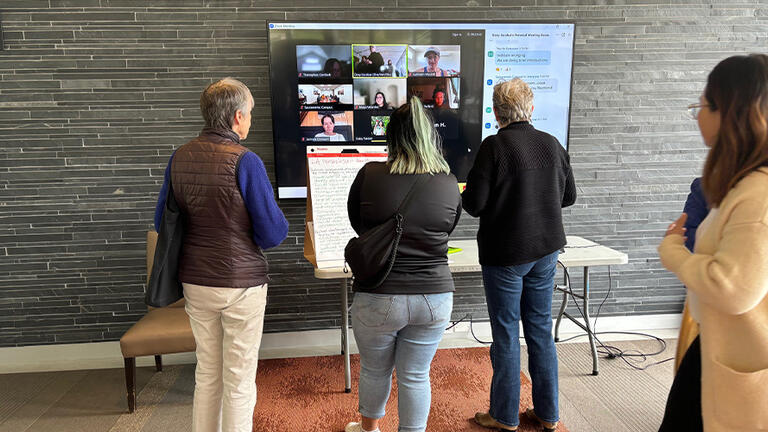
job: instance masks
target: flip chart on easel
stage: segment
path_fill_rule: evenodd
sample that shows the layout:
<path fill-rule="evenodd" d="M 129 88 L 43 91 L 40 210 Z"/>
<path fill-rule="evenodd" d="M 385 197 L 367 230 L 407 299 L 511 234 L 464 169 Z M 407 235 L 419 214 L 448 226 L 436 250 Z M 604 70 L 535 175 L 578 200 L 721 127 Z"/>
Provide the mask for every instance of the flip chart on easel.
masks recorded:
<path fill-rule="evenodd" d="M 310 262 L 318 268 L 342 267 L 344 262 L 344 249 L 349 239 L 356 235 L 350 224 L 347 213 L 347 200 L 350 188 L 358 172 L 366 163 L 374 161 L 386 161 L 387 155 L 386 146 L 367 146 L 333 147 L 309 146 L 307 150 L 308 185 L 307 192 L 307 211 L 305 232 L 304 255 Z"/>

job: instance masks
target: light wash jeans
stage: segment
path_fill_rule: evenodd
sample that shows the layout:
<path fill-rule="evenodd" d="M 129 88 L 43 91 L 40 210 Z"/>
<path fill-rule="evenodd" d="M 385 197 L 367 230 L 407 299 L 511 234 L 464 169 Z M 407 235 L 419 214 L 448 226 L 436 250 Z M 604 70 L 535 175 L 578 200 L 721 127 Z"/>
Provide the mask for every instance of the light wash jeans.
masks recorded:
<path fill-rule="evenodd" d="M 365 417 L 377 419 L 385 416 L 385 406 L 390 394 L 393 368 L 397 368 L 399 431 L 416 432 L 425 431 L 431 403 L 430 366 L 451 314 L 453 302 L 453 292 L 435 294 L 415 295 L 397 295 L 356 293 L 351 310 L 353 331 L 360 352 L 359 411 Z"/>
<path fill-rule="evenodd" d="M 192 432 L 251 432 L 253 411 L 257 396 L 255 380 L 266 302 L 267 284 L 248 288 L 227 288 L 202 286 L 184 283 L 183 287 L 186 300 L 186 309 L 196 344 L 197 364 L 195 374 Z"/>

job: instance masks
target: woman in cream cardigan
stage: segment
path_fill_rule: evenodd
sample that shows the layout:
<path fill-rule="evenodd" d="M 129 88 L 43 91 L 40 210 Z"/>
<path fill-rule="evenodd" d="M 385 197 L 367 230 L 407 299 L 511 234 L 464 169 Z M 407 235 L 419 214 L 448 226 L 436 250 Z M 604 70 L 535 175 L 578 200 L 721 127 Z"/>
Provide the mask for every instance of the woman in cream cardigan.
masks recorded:
<path fill-rule="evenodd" d="M 706 87 L 699 103 L 691 106 L 706 144 L 710 149 L 703 171 L 702 186 L 712 210 L 697 230 L 694 253 L 685 248 L 685 214 L 671 224 L 659 248 L 662 265 L 676 274 L 687 289 L 691 313 L 700 326 L 701 368 L 701 400 L 704 431 L 768 431 L 768 56 L 754 54 L 747 56 L 733 56 L 719 63 L 708 76 Z M 679 424 L 677 430 L 692 430 Z M 677 397 L 673 391 L 669 398 Z"/>

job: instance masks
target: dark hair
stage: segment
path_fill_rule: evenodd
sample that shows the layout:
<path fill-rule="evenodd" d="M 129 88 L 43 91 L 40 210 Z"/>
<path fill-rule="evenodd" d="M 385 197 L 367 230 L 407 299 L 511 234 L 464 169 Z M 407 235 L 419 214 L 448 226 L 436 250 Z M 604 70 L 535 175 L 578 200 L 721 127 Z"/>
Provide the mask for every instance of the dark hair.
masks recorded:
<path fill-rule="evenodd" d="M 702 178 L 702 187 L 710 205 L 715 207 L 720 204 L 730 189 L 751 172 L 760 167 L 768 165 L 768 56 L 761 54 L 750 54 L 730 57 L 722 61 L 710 72 L 704 93 L 704 97 L 712 110 L 719 113 L 721 122 L 719 132 L 709 152 L 704 166 Z"/>
<path fill-rule="evenodd" d="M 443 93 L 444 98 L 448 97 L 447 96 L 447 94 L 446 90 L 440 87 L 436 87 L 433 93 L 432 97 L 434 101 L 435 96 L 436 98 L 437 93 Z"/>
<path fill-rule="evenodd" d="M 377 104 L 376 103 L 376 97 L 380 94 L 382 95 L 383 101 L 383 107 L 387 107 L 387 102 L 386 97 L 383 92 L 379 91 L 375 93 L 374 98 L 374 105 L 379 105 Z"/>
<path fill-rule="evenodd" d="M 328 59 L 327 59 L 324 65 L 323 70 L 324 73 L 333 73 L 333 67 L 334 63 L 338 63 L 340 68 L 341 69 L 343 74 L 343 67 L 342 62 L 335 58 L 330 58 Z"/>
<path fill-rule="evenodd" d="M 333 124 L 335 125 L 335 120 L 333 116 L 329 114 L 326 114 L 322 116 L 321 120 L 321 124 L 325 124 L 324 123 L 325 118 L 330 118 Z"/>

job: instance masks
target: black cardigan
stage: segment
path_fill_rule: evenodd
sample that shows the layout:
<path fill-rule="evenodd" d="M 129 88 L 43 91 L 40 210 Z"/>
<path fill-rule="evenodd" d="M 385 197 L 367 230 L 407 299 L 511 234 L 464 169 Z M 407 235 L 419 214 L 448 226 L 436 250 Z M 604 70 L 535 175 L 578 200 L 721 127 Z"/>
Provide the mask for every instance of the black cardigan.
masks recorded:
<path fill-rule="evenodd" d="M 371 292 L 386 294 L 421 294 L 450 292 L 455 290 L 447 259 L 448 238 L 458 222 L 461 212 L 461 201 L 456 178 L 451 174 L 392 175 L 384 162 L 369 162 L 359 172 L 351 187 L 348 199 L 348 213 L 351 226 L 359 235 L 392 217 L 417 177 L 427 177 L 427 180 L 418 185 L 404 219 L 404 227 L 393 269 L 384 283 Z M 355 283 L 352 290 L 363 291 Z"/>
<path fill-rule="evenodd" d="M 463 208 L 471 215 L 480 217 L 480 226 L 477 234 L 480 264 L 496 266 L 517 265 L 534 261 L 563 247 L 566 242 L 561 208 L 572 205 L 576 198 L 576 190 L 568 154 L 555 137 L 536 129 L 529 122 L 515 122 L 501 129 L 496 135 L 487 137 L 480 146 L 473 166 L 468 175 L 466 190 L 462 193 Z"/>

